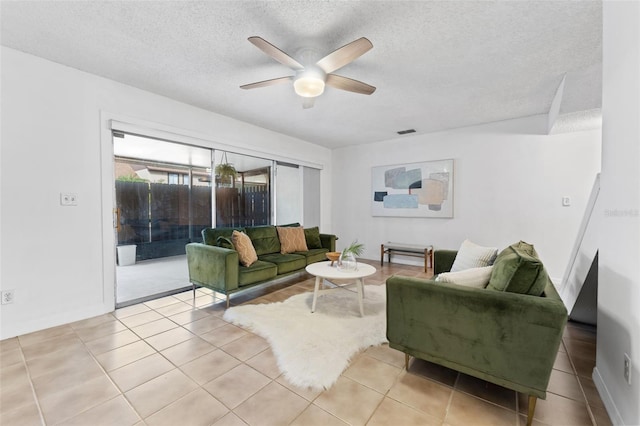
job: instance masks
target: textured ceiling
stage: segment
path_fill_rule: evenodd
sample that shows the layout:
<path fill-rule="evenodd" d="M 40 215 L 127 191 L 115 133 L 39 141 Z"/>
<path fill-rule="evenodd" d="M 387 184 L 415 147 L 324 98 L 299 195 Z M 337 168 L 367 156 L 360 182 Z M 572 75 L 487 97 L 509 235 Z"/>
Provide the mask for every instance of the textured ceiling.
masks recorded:
<path fill-rule="evenodd" d="M 602 4 L 597 1 L 326 1 L 1 1 L 1 41 L 3 45 L 269 129 L 332 148 L 395 138 L 399 129 L 415 128 L 418 134 L 531 115 L 547 113 L 563 76 L 567 74 L 560 113 L 568 115 L 601 108 Z M 259 35 L 301 61 L 304 55 L 320 57 L 364 35 L 375 45 L 372 50 L 336 73 L 378 87 L 370 97 L 328 88 L 311 109 L 302 109 L 302 101 L 288 84 L 249 90 L 238 89 L 243 84 L 294 74 L 249 43 L 247 37 Z"/>

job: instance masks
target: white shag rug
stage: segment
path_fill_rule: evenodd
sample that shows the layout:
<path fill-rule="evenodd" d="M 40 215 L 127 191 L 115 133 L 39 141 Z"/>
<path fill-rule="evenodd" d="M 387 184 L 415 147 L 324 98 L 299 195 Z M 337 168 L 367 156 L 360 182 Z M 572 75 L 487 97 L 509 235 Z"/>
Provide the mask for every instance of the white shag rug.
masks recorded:
<path fill-rule="evenodd" d="M 232 323 L 246 328 L 268 340 L 275 356 L 280 370 L 289 382 L 300 387 L 319 390 L 331 387 L 349 364 L 351 357 L 363 349 L 386 342 L 386 290 L 384 285 L 365 285 L 364 316 L 360 317 L 357 297 L 357 293 L 344 289 L 338 289 L 319 295 L 315 313 L 310 313 L 314 292 L 295 295 L 282 302 L 233 307 L 226 310 L 223 318 Z"/>

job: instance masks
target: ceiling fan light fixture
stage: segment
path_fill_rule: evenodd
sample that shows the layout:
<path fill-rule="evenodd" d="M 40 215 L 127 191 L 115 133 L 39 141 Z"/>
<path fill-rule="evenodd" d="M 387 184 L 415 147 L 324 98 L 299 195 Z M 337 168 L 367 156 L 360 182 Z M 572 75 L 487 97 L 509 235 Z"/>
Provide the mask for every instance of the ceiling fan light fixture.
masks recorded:
<path fill-rule="evenodd" d="M 297 94 L 302 97 L 309 98 L 317 97 L 323 93 L 325 88 L 325 74 L 312 68 L 308 68 L 300 73 L 299 72 L 294 81 L 294 89 Z"/>
<path fill-rule="evenodd" d="M 300 96 L 308 98 L 320 96 L 324 92 L 325 84 L 324 80 L 318 77 L 300 77 L 294 81 L 294 89 L 296 93 Z"/>
<path fill-rule="evenodd" d="M 318 61 L 314 64 L 302 64 L 269 42 L 258 36 L 248 37 L 249 41 L 273 59 L 290 68 L 296 72 L 295 76 L 282 77 L 253 83 L 240 86 L 241 89 L 250 89 L 268 86 L 293 81 L 294 92 L 305 99 L 303 105 L 304 109 L 313 107 L 315 97 L 322 95 L 327 85 L 333 88 L 361 94 L 370 95 L 375 91 L 375 87 L 357 80 L 332 74 L 337 70 L 350 63 L 365 53 L 374 46 L 364 36 L 337 49 Z M 306 60 L 312 60 L 311 55 L 305 54 Z"/>

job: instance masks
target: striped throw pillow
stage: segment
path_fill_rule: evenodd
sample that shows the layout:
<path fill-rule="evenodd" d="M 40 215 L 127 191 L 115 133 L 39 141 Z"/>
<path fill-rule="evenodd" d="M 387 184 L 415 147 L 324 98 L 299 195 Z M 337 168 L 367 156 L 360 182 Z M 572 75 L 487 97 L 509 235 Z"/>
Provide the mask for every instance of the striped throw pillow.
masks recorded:
<path fill-rule="evenodd" d="M 456 256 L 450 272 L 455 272 L 467 269 L 474 268 L 483 267 L 492 265 L 496 258 L 498 250 L 494 247 L 486 247 L 480 246 L 466 239 L 462 244 Z"/>

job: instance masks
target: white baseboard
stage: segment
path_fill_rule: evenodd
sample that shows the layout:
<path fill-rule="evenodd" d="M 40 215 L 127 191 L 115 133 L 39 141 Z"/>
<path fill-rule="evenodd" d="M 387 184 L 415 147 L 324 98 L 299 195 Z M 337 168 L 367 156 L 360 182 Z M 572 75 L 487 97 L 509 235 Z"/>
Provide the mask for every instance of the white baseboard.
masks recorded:
<path fill-rule="evenodd" d="M 600 397 L 604 404 L 611 421 L 615 425 L 624 425 L 623 420 L 616 406 L 614 401 L 605 384 L 603 379 L 598 370 L 596 366 L 593 371 L 592 378 L 600 396 Z"/>
<path fill-rule="evenodd" d="M 67 311 L 50 315 L 46 317 L 41 317 L 27 322 L 23 322 L 16 324 L 3 324 L 0 333 L 0 339 L 2 340 L 62 325 L 101 315 L 113 311 L 113 307 L 108 304 L 96 304 L 72 311 Z"/>

